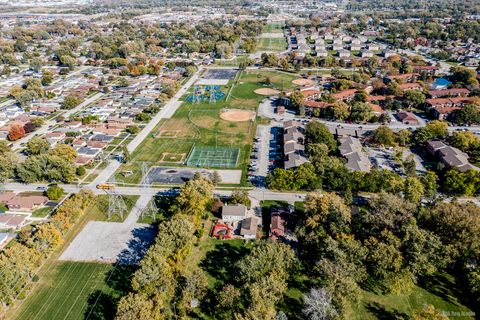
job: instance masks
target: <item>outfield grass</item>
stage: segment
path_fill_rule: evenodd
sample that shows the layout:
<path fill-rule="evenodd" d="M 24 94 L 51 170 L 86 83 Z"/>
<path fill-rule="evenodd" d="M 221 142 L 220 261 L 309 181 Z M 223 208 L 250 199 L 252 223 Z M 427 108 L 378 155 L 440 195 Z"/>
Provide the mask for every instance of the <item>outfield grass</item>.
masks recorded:
<path fill-rule="evenodd" d="M 133 270 L 131 266 L 127 268 L 119 266 L 115 268 L 109 264 L 66 262 L 54 262 L 46 273 L 40 278 L 37 289 L 22 305 L 13 319 L 24 320 L 31 320 L 82 319 L 87 318 L 89 314 L 91 319 L 113 319 L 118 299 L 129 290 L 129 279 Z"/>
<path fill-rule="evenodd" d="M 277 22 L 273 23 L 269 23 L 265 24 L 262 30 L 263 33 L 282 33 L 283 31 L 283 29 L 284 23 L 280 22 Z"/>
<path fill-rule="evenodd" d="M 260 38 L 256 48 L 257 52 L 264 51 L 269 51 L 278 52 L 285 51 L 287 47 L 287 43 L 285 37 L 280 37 L 282 38 Z"/>

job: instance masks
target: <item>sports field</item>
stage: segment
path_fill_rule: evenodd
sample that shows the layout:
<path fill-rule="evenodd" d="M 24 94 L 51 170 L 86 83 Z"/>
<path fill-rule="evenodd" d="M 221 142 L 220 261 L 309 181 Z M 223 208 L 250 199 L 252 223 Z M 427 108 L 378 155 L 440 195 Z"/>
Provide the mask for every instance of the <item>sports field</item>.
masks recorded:
<path fill-rule="evenodd" d="M 257 46 L 257 52 L 270 51 L 274 52 L 278 52 L 285 51 L 287 47 L 287 43 L 285 38 L 281 37 L 282 38 L 261 38 Z"/>
<path fill-rule="evenodd" d="M 283 29 L 284 23 L 280 22 L 271 22 L 273 23 L 269 23 L 265 24 L 262 30 L 263 33 L 282 33 L 283 31 Z"/>
<path fill-rule="evenodd" d="M 14 319 L 21 320 L 92 319 L 113 319 L 118 299 L 128 290 L 130 276 L 133 270 L 131 267 L 116 267 L 106 264 L 67 262 L 55 262 L 50 266 L 50 270 L 41 277 L 37 285 L 37 289 L 25 301 L 21 302 L 19 309 L 16 311 Z"/>
<path fill-rule="evenodd" d="M 204 101 L 189 102 L 185 100 L 175 114 L 169 119 L 162 120 L 159 124 L 132 154 L 132 161 L 120 168 L 116 175 L 117 182 L 137 184 L 142 180 L 142 162 L 150 166 L 185 166 L 193 146 L 202 147 L 214 147 L 240 149 L 236 167 L 246 169 L 253 138 L 256 128 L 256 123 L 252 121 L 237 122 L 224 120 L 220 116 L 225 109 L 234 109 L 254 111 L 258 108 L 259 103 L 266 97 L 253 92 L 258 88 L 269 88 L 288 89 L 296 86 L 291 81 L 299 77 L 285 72 L 253 70 L 240 72 L 235 80 L 230 80 L 228 85 L 221 87 L 220 91 L 226 94 L 225 99 L 216 102 Z M 191 88 L 184 98 L 192 95 L 196 88 Z M 131 175 L 124 177 L 121 172 L 133 171 Z M 223 164 L 218 168 L 224 168 Z"/>
<path fill-rule="evenodd" d="M 193 167 L 198 167 L 207 168 L 211 167 L 216 168 L 235 168 L 237 165 L 240 152 L 240 148 L 214 147 L 194 147 L 187 161 L 187 165 Z"/>

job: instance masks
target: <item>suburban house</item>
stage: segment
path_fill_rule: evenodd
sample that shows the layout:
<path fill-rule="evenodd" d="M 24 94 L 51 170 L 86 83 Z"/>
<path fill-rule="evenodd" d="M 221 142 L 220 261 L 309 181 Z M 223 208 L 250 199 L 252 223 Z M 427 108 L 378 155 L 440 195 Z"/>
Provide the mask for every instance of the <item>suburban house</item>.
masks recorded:
<path fill-rule="evenodd" d="M 356 89 L 349 89 L 347 90 L 341 91 L 337 93 L 332 94 L 332 97 L 337 100 L 346 101 L 351 101 L 354 97 L 357 91 Z"/>
<path fill-rule="evenodd" d="M 294 168 L 299 166 L 304 163 L 309 162 L 305 154 L 305 143 L 304 128 L 298 123 L 291 120 L 284 122 L 283 129 L 284 150 L 285 160 L 284 164 L 286 169 Z"/>
<path fill-rule="evenodd" d="M 15 211 L 30 212 L 35 209 L 46 204 L 48 202 L 48 198 L 44 196 L 34 196 L 36 195 L 28 196 L 23 196 L 19 194 L 15 196 L 6 202 L 6 205 L 10 211 Z"/>
<path fill-rule="evenodd" d="M 395 115 L 399 121 L 403 123 L 404 124 L 417 125 L 419 124 L 419 120 L 417 118 L 413 113 L 409 112 L 397 112 Z"/>
<path fill-rule="evenodd" d="M 247 208 L 245 205 L 241 204 L 236 204 L 238 205 L 224 205 L 222 208 L 222 220 L 229 222 L 237 222 L 242 220 L 245 219 L 247 212 Z"/>
<path fill-rule="evenodd" d="M 245 239 L 256 239 L 257 233 L 257 228 L 259 223 L 259 219 L 255 217 L 250 217 L 243 220 L 242 219 L 240 233 Z"/>
<path fill-rule="evenodd" d="M 7 214 L 0 214 L 0 228 L 5 229 L 19 229 L 23 227 L 26 223 L 27 215 L 6 213 Z"/>
<path fill-rule="evenodd" d="M 388 83 L 395 80 L 404 82 L 409 83 L 415 82 L 420 76 L 420 74 L 416 73 L 405 73 L 407 74 L 391 75 L 390 75 L 385 78 L 385 82 Z"/>
<path fill-rule="evenodd" d="M 448 168 L 455 168 L 462 172 L 470 170 L 479 170 L 478 168 L 470 164 L 468 160 L 469 156 L 462 151 L 454 147 L 447 145 L 443 141 L 439 140 L 431 140 L 427 142 L 427 150 Z"/>
<path fill-rule="evenodd" d="M 440 107 L 462 107 L 467 104 L 471 102 L 471 99 L 469 97 L 465 97 L 459 96 L 461 97 L 443 98 L 436 98 L 428 99 L 426 100 L 426 104 L 427 110 L 431 108 Z"/>
<path fill-rule="evenodd" d="M 346 167 L 352 171 L 360 171 L 369 172 L 371 169 L 371 165 L 370 161 L 364 151 L 363 152 L 361 143 L 359 139 L 350 136 L 342 141 L 339 147 L 340 154 L 347 159 Z"/>
<path fill-rule="evenodd" d="M 450 89 L 432 90 L 428 91 L 429 96 L 434 99 L 436 98 L 451 97 L 465 97 L 469 95 L 470 93 L 469 89 L 464 88 L 454 88 Z"/>
<path fill-rule="evenodd" d="M 271 215 L 270 234 L 270 238 L 274 239 L 283 238 L 286 232 L 285 221 L 285 216 L 289 214 L 290 212 L 288 208 L 282 207 L 275 207 L 271 209 Z"/>

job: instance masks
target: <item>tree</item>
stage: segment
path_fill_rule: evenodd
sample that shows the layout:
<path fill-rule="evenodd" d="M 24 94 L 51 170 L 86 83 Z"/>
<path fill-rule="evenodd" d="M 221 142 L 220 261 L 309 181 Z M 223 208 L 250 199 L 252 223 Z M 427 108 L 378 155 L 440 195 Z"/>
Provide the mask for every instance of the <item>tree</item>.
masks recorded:
<path fill-rule="evenodd" d="M 428 170 L 420 179 L 424 188 L 424 193 L 427 198 L 432 200 L 437 194 L 438 184 L 437 182 L 438 178 L 435 172 L 429 171 Z"/>
<path fill-rule="evenodd" d="M 350 108 L 347 104 L 342 101 L 335 101 L 332 107 L 331 108 L 334 118 L 340 121 L 346 120 L 349 117 L 350 113 Z"/>
<path fill-rule="evenodd" d="M 405 129 L 402 129 L 398 132 L 397 133 L 395 139 L 398 144 L 399 145 L 403 147 L 408 146 L 410 142 L 410 139 L 411 133 L 409 130 Z"/>
<path fill-rule="evenodd" d="M 374 131 L 373 138 L 374 143 L 386 147 L 392 147 L 396 145 L 395 136 L 395 134 L 389 127 L 381 125 L 383 126 L 380 126 Z"/>
<path fill-rule="evenodd" d="M 405 92 L 403 98 L 409 109 L 413 107 L 418 107 L 424 103 L 426 98 L 425 97 L 425 96 L 421 91 L 417 90 L 407 90 L 409 91 Z"/>
<path fill-rule="evenodd" d="M 480 250 L 480 208 L 473 203 L 440 202 L 431 210 L 425 211 L 425 226 L 439 236 L 444 244 L 452 247 L 452 255 L 455 259 L 459 257 L 463 260 L 467 262 L 472 259 L 476 259 Z"/>
<path fill-rule="evenodd" d="M 236 190 L 233 191 L 231 197 L 231 203 L 234 204 L 242 204 L 248 207 L 252 206 L 251 205 L 251 201 L 249 197 L 248 191 L 236 189 Z"/>
<path fill-rule="evenodd" d="M 328 290 L 324 288 L 312 288 L 308 293 L 304 294 L 303 299 L 305 307 L 304 306 L 303 312 L 309 319 L 316 320 L 325 320 L 334 318 L 338 315 L 332 302 L 332 296 Z"/>
<path fill-rule="evenodd" d="M 7 136 L 10 141 L 15 141 L 20 139 L 24 137 L 25 135 L 25 131 L 22 125 L 14 124 L 12 126 L 11 124 L 9 131 L 8 136 Z"/>
<path fill-rule="evenodd" d="M 413 320 L 446 320 L 450 319 L 446 315 L 442 313 L 437 311 L 433 305 L 427 305 L 421 310 L 414 310 L 413 313 Z"/>
<path fill-rule="evenodd" d="M 267 185 L 269 189 L 278 190 L 290 190 L 292 186 L 294 172 L 291 170 L 286 170 L 281 168 L 277 168 L 270 172 L 268 173 L 266 179 Z"/>
<path fill-rule="evenodd" d="M 325 234 L 334 235 L 348 232 L 351 219 L 351 211 L 342 198 L 334 193 L 325 193 L 321 194 L 317 193 L 311 193 L 306 196 L 304 203 L 305 216 L 304 221 L 305 233 L 320 234 Z"/>
<path fill-rule="evenodd" d="M 10 151 L 4 151 L 3 153 L 0 149 L 0 182 L 4 182 L 8 179 L 13 177 L 14 175 L 14 171 L 16 167 L 18 160 L 16 154 Z"/>
<path fill-rule="evenodd" d="M 380 234 L 378 238 L 371 236 L 365 240 L 365 247 L 369 250 L 366 258 L 365 265 L 369 273 L 375 280 L 382 281 L 396 276 L 403 266 L 403 257 L 400 248 L 401 243 L 400 239 L 391 232 L 385 229 Z"/>
<path fill-rule="evenodd" d="M 432 139 L 439 138 L 444 138 L 448 136 L 448 124 L 444 121 L 435 120 L 428 122 L 425 126 L 415 130 L 414 134 L 414 138 L 417 144 L 423 144 Z"/>
<path fill-rule="evenodd" d="M 53 185 L 46 190 L 46 196 L 51 200 L 58 200 L 62 197 L 64 193 L 64 189 L 60 187 L 57 185 Z"/>
<path fill-rule="evenodd" d="M 469 104 L 454 112 L 453 120 L 455 123 L 462 124 L 468 124 L 466 125 L 476 124 L 480 123 L 480 111 L 478 105 Z"/>
<path fill-rule="evenodd" d="M 306 145 L 310 144 L 321 143 L 325 144 L 328 148 L 330 152 L 337 150 L 337 143 L 333 136 L 325 125 L 317 121 L 310 121 L 305 127 L 305 131 Z"/>
<path fill-rule="evenodd" d="M 133 319 L 144 320 L 149 320 L 154 319 L 153 314 L 154 303 L 147 296 L 140 294 L 130 293 L 121 299 L 120 300 L 117 309 L 116 319 L 121 320 L 129 320 Z"/>
<path fill-rule="evenodd" d="M 418 178 L 414 177 L 408 177 L 405 181 L 405 186 L 404 193 L 405 199 L 415 204 L 419 204 L 421 200 L 424 193 L 424 187 L 420 180 Z"/>
<path fill-rule="evenodd" d="M 388 230 L 397 235 L 401 234 L 404 225 L 413 219 L 413 214 L 416 209 L 414 205 L 398 196 L 383 192 L 373 197 L 369 202 L 369 210 L 362 215 L 362 229 L 358 232 L 369 234 L 378 237 L 383 230 Z"/>
<path fill-rule="evenodd" d="M 184 214 L 193 218 L 196 222 L 204 212 L 207 204 L 212 199 L 214 186 L 212 182 L 208 178 L 200 177 L 202 178 L 189 180 L 181 187 L 179 195 L 176 197 L 174 205 L 172 207 L 172 212 Z"/>
<path fill-rule="evenodd" d="M 76 107 L 81 103 L 82 103 L 82 99 L 78 96 L 74 95 L 69 95 L 64 98 L 64 100 L 61 105 L 62 109 L 70 110 Z"/>
<path fill-rule="evenodd" d="M 69 162 L 72 163 L 74 162 L 77 156 L 77 152 L 71 146 L 64 144 L 57 144 L 49 153 L 49 154 L 60 157 L 60 158 L 64 159 Z"/>
<path fill-rule="evenodd" d="M 290 96 L 289 98 L 291 102 L 293 107 L 297 109 L 297 111 L 299 110 L 301 106 L 303 106 L 305 98 L 304 94 L 300 91 L 299 90 L 295 90 Z"/>
<path fill-rule="evenodd" d="M 211 179 L 212 183 L 216 186 L 222 182 L 222 180 L 221 176 L 217 170 L 214 170 L 212 174 Z"/>
<path fill-rule="evenodd" d="M 47 153 L 50 147 L 50 145 L 48 141 L 44 138 L 40 137 L 35 137 L 33 138 L 27 142 L 26 147 L 26 153 L 30 155 L 38 155 Z"/>
<path fill-rule="evenodd" d="M 42 75 L 41 82 L 43 86 L 47 86 L 51 84 L 53 80 L 53 76 L 52 72 L 48 71 L 44 71 Z"/>
<path fill-rule="evenodd" d="M 402 162 L 405 174 L 410 177 L 416 176 L 416 163 L 413 154 L 411 154 L 403 161 Z"/>
<path fill-rule="evenodd" d="M 361 122 L 367 122 L 371 120 L 374 116 L 374 113 L 372 108 L 368 103 L 362 102 L 357 102 L 352 106 L 351 113 L 350 117 L 352 121 Z"/>
<path fill-rule="evenodd" d="M 80 166 L 76 168 L 76 175 L 81 177 L 82 176 L 86 173 L 86 170 L 84 166 Z"/>
<path fill-rule="evenodd" d="M 429 275 L 444 267 L 449 263 L 448 252 L 438 236 L 431 232 L 418 227 L 415 221 L 411 221 L 410 223 L 406 224 L 404 230 L 405 234 L 402 240 L 402 250 L 406 265 L 408 266 L 413 275 Z"/>
<path fill-rule="evenodd" d="M 123 146 L 122 149 L 122 162 L 125 163 L 129 163 L 131 160 L 131 156 L 129 151 L 127 147 L 125 146 Z"/>

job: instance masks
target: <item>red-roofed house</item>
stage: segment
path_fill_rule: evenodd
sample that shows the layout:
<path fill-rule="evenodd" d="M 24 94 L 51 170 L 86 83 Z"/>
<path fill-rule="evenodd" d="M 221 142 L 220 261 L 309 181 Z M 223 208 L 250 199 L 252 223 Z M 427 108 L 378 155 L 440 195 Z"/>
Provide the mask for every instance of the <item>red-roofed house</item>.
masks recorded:
<path fill-rule="evenodd" d="M 416 117 L 413 113 L 409 112 L 398 112 L 397 111 L 396 116 L 398 119 L 400 121 L 405 124 L 418 125 L 419 123 L 418 119 Z"/>
<path fill-rule="evenodd" d="M 357 90 L 355 89 L 350 89 L 348 90 L 340 91 L 340 92 L 333 94 L 332 95 L 333 98 L 337 100 L 346 101 L 351 101 L 354 97 L 357 92 Z"/>

